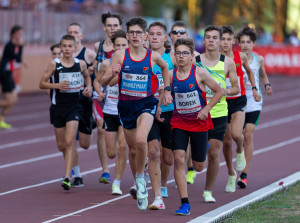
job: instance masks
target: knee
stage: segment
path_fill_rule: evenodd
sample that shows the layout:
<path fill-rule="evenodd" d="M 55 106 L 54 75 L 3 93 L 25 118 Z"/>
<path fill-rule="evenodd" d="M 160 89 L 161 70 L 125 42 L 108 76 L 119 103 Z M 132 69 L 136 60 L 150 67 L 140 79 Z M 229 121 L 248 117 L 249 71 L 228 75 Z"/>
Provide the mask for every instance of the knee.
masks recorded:
<path fill-rule="evenodd" d="M 232 134 L 232 139 L 236 142 L 240 141 L 243 136 L 241 135 L 243 134 Z"/>
<path fill-rule="evenodd" d="M 198 163 L 193 163 L 193 166 L 196 171 L 201 172 L 204 168 L 204 166 L 205 162 L 196 162 Z"/>
<path fill-rule="evenodd" d="M 146 141 L 141 140 L 137 139 L 136 144 L 136 148 L 139 150 L 143 149 L 147 147 L 147 145 Z"/>
<path fill-rule="evenodd" d="M 167 156 L 163 157 L 163 161 L 166 165 L 171 166 L 173 165 L 173 156 L 165 157 Z"/>
<path fill-rule="evenodd" d="M 223 141 L 223 148 L 226 149 L 231 148 L 232 144 L 231 137 L 230 139 L 224 138 Z"/>
<path fill-rule="evenodd" d="M 58 149 L 60 152 L 64 152 L 65 151 L 65 147 L 63 143 L 58 143 L 57 145 Z"/>
<path fill-rule="evenodd" d="M 177 166 L 184 166 L 185 164 L 185 159 L 184 155 L 176 154 L 174 156 L 174 164 Z"/>
<path fill-rule="evenodd" d="M 158 160 L 160 155 L 160 152 L 158 151 L 154 148 L 150 149 L 149 147 L 148 156 L 150 160 Z"/>
<path fill-rule="evenodd" d="M 80 147 L 86 150 L 89 148 L 90 144 L 91 143 L 85 142 L 80 142 L 79 145 L 80 143 Z"/>
<path fill-rule="evenodd" d="M 107 155 L 109 159 L 112 159 L 116 157 L 116 151 L 115 153 L 114 148 L 107 148 Z"/>
<path fill-rule="evenodd" d="M 209 162 L 213 162 L 218 160 L 219 158 L 219 151 L 211 151 L 209 150 L 207 155 L 208 159 Z"/>

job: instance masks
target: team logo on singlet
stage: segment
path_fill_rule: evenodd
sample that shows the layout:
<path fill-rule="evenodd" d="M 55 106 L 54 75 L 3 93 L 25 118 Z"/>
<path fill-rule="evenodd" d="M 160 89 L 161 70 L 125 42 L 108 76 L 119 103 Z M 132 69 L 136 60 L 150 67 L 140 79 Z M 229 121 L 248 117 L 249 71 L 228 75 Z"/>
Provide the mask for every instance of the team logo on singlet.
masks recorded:
<path fill-rule="evenodd" d="M 240 67 L 240 64 L 238 63 L 236 63 L 236 67 Z"/>
<path fill-rule="evenodd" d="M 195 84 L 189 84 L 189 88 L 190 90 L 194 90 L 195 88 Z"/>
<path fill-rule="evenodd" d="M 149 67 L 144 67 L 143 70 L 143 71 L 146 75 L 149 71 Z"/>

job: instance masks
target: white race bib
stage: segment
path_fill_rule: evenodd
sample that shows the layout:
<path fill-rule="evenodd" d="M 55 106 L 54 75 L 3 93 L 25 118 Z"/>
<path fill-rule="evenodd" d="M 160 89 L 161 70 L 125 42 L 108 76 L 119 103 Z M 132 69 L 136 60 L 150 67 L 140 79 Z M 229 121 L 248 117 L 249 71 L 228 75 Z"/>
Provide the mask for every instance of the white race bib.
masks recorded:
<path fill-rule="evenodd" d="M 201 110 L 201 105 L 198 92 L 197 90 L 194 91 L 186 93 L 176 93 L 175 91 L 175 96 L 176 108 L 177 112 L 181 114 L 187 114 L 197 112 Z"/>
<path fill-rule="evenodd" d="M 206 97 L 207 103 L 210 102 L 215 93 L 215 92 L 210 89 L 207 85 L 205 85 L 206 87 Z M 221 82 L 217 82 L 220 87 L 223 88 L 223 87 Z"/>
<path fill-rule="evenodd" d="M 126 95 L 140 97 L 147 97 L 147 89 L 148 79 L 148 75 L 137 74 L 133 74 L 125 73 L 123 71 L 122 76 L 121 89 L 121 93 Z"/>
<path fill-rule="evenodd" d="M 59 72 L 59 82 L 61 82 L 65 80 L 67 81 L 69 85 L 69 89 L 67 90 L 60 90 L 60 92 L 65 93 L 72 93 L 79 92 L 81 88 L 82 82 L 82 76 L 81 72 L 71 72 L 65 73 L 61 72 L 60 74 Z"/>
<path fill-rule="evenodd" d="M 118 84 L 115 85 L 111 87 L 109 87 L 109 89 L 107 91 L 107 99 L 112 101 L 114 102 L 118 102 L 119 88 Z"/>

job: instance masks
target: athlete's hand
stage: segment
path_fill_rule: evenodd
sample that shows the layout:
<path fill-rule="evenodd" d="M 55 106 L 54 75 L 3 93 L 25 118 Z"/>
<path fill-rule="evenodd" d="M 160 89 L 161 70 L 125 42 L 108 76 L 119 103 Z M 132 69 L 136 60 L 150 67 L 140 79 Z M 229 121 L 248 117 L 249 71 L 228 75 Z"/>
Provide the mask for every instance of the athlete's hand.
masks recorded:
<path fill-rule="evenodd" d="M 164 122 L 164 118 L 162 118 L 160 117 L 161 113 L 161 109 L 162 108 L 158 107 L 155 117 L 157 121 L 162 122 Z"/>
<path fill-rule="evenodd" d="M 120 73 L 121 69 L 121 65 L 119 64 L 114 64 L 112 68 L 112 76 L 115 77 Z"/>
<path fill-rule="evenodd" d="M 272 96 L 272 90 L 271 86 L 267 85 L 266 88 L 266 92 L 268 96 Z"/>
<path fill-rule="evenodd" d="M 171 92 L 170 91 L 166 91 L 165 89 L 164 93 L 164 97 L 163 100 L 164 98 L 163 102 L 165 106 L 171 104 L 173 100 L 172 95 L 171 97 Z"/>
<path fill-rule="evenodd" d="M 261 96 L 259 95 L 257 90 L 255 88 L 253 91 L 252 89 L 254 100 L 255 98 L 255 101 L 259 102 L 261 100 Z"/>
<path fill-rule="evenodd" d="M 58 88 L 61 90 L 65 90 L 64 91 L 69 89 L 69 85 L 67 81 L 65 80 L 64 80 L 58 84 Z"/>
<path fill-rule="evenodd" d="M 93 92 L 92 87 L 85 87 L 82 93 L 84 96 L 90 98 L 91 97 Z"/>
<path fill-rule="evenodd" d="M 100 101 L 104 100 L 104 99 L 106 95 L 104 92 L 96 92 L 98 93 L 98 97 L 97 100 Z"/>
<path fill-rule="evenodd" d="M 199 111 L 197 117 L 197 119 L 204 120 L 206 120 L 208 116 L 209 110 L 208 111 L 207 107 L 205 107 Z"/>

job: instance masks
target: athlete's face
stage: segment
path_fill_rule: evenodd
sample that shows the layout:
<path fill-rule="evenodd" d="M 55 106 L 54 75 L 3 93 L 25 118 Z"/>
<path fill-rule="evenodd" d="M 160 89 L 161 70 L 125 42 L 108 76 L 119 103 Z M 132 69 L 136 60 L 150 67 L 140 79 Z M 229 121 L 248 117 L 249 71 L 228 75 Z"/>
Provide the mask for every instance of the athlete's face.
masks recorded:
<path fill-rule="evenodd" d="M 205 32 L 204 45 L 205 43 L 206 50 L 212 51 L 217 50 L 219 50 L 220 42 L 220 36 L 218 31 L 216 30 L 213 30 Z"/>
<path fill-rule="evenodd" d="M 255 46 L 255 42 L 252 41 L 249 36 L 245 35 L 241 36 L 240 39 L 239 46 L 241 47 L 241 51 L 245 53 L 251 53 L 254 46 Z"/>
<path fill-rule="evenodd" d="M 75 45 L 74 41 L 70 40 L 62 40 L 60 46 L 61 51 L 64 57 L 72 57 L 75 50 Z"/>
<path fill-rule="evenodd" d="M 158 50 L 164 48 L 164 43 L 167 39 L 167 36 L 165 32 L 162 27 L 158 26 L 152 26 L 149 30 L 148 34 L 148 38 L 151 50 Z"/>
<path fill-rule="evenodd" d="M 57 58 L 61 58 L 61 49 L 57 47 L 53 49 L 52 52 L 52 57 L 53 59 Z"/>
<path fill-rule="evenodd" d="M 187 31 L 185 27 L 176 26 L 174 27 L 173 28 L 170 33 L 170 37 L 172 41 L 173 45 L 175 43 L 177 39 L 183 38 L 187 38 L 188 36 Z"/>
<path fill-rule="evenodd" d="M 122 37 L 118 37 L 120 38 L 116 38 L 114 44 L 114 50 L 116 51 L 124 49 L 127 49 L 129 45 L 128 42 L 128 40 Z"/>
<path fill-rule="evenodd" d="M 82 31 L 80 27 L 76 25 L 71 25 L 73 26 L 69 26 L 67 32 L 68 34 L 73 36 L 75 39 L 76 44 L 80 43 L 84 36 L 83 37 Z"/>
<path fill-rule="evenodd" d="M 221 38 L 220 44 L 222 51 L 227 52 L 231 51 L 232 50 L 232 46 L 235 42 L 234 35 L 230 35 L 229 33 L 226 33 L 222 34 L 222 40 Z"/>
<path fill-rule="evenodd" d="M 121 26 L 118 19 L 116 18 L 111 17 L 106 19 L 106 23 L 103 28 L 108 38 L 111 38 L 116 31 L 122 28 L 121 27 Z"/>
<path fill-rule="evenodd" d="M 190 65 L 192 63 L 192 59 L 194 56 L 194 55 L 190 50 L 188 46 L 184 45 L 180 45 L 175 48 L 174 56 L 175 54 L 176 63 L 177 61 L 178 66 L 182 67 L 188 65 Z"/>
<path fill-rule="evenodd" d="M 128 28 L 128 31 L 126 35 L 128 40 L 129 40 L 130 44 L 130 46 L 134 46 L 137 47 L 144 44 L 145 35 L 146 35 L 143 31 L 141 27 L 137 25 L 133 25 Z"/>

